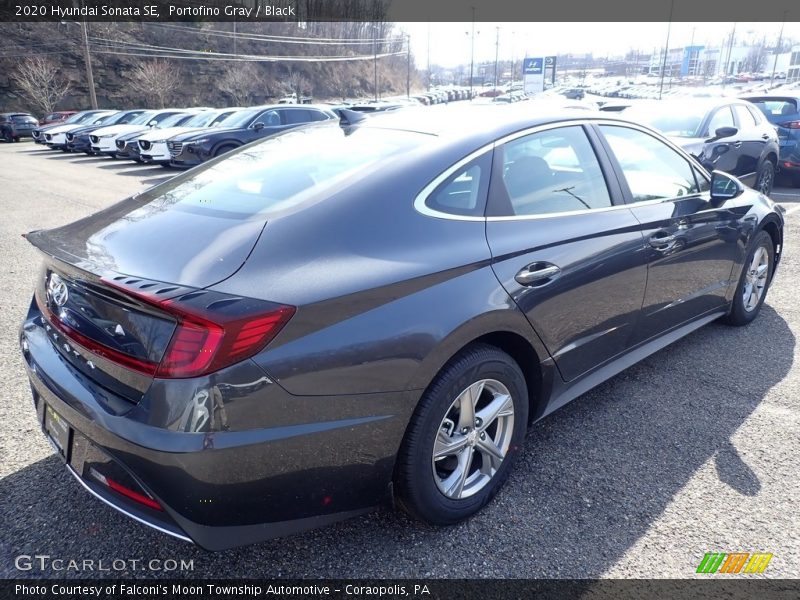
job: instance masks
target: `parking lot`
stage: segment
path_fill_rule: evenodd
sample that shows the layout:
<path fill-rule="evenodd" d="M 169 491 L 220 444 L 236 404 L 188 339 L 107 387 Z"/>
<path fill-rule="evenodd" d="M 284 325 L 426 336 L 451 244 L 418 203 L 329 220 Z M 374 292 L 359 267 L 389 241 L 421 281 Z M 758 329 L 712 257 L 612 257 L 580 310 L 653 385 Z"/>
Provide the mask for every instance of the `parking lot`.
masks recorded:
<path fill-rule="evenodd" d="M 69 222 L 169 178 L 174 172 L 127 162 L 44 150 L 30 142 L 0 145 L 0 251 L 2 255 L 0 297 L 0 369 L 5 386 L 0 407 L 0 570 L 1 576 L 108 576 L 109 572 L 17 571 L 15 556 L 43 554 L 67 560 L 192 560 L 194 569 L 177 574 L 190 577 L 564 577 L 691 578 L 705 552 L 766 552 L 774 554 L 764 577 L 800 578 L 800 481 L 797 458 L 800 454 L 800 366 L 795 363 L 800 325 L 797 291 L 800 274 L 800 190 L 776 186 L 772 198 L 788 208 L 784 259 L 761 315 L 747 328 L 731 328 L 714 323 L 634 366 L 534 426 L 510 482 L 484 511 L 463 525 L 439 529 L 415 523 L 400 513 L 385 510 L 324 529 L 214 555 L 163 535 L 123 517 L 86 493 L 68 474 L 38 428 L 17 344 L 17 331 L 29 303 L 39 257 L 20 234 Z M 146 570 L 113 575 L 176 576 L 176 572 Z"/>

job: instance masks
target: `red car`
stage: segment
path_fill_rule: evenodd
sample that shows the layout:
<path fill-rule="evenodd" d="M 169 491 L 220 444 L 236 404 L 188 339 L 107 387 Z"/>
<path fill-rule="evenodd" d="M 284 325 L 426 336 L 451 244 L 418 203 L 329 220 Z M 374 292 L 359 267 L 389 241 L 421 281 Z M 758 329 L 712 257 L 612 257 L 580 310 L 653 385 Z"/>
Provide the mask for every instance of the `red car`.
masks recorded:
<path fill-rule="evenodd" d="M 72 110 L 67 110 L 65 111 L 58 111 L 50 113 L 43 118 L 43 119 L 38 122 L 40 126 L 48 125 L 62 122 L 78 111 Z"/>

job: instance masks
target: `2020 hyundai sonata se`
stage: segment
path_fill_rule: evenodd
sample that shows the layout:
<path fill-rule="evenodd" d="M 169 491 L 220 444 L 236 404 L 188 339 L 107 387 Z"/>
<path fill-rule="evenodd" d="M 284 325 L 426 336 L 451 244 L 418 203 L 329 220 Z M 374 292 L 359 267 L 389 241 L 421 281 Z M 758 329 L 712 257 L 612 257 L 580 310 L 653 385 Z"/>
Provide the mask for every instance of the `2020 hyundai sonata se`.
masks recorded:
<path fill-rule="evenodd" d="M 782 254 L 783 215 L 772 201 L 723 172 L 710 175 L 683 151 L 650 129 L 611 117 L 562 111 L 532 116 L 529 108 L 483 106 L 441 111 L 398 111 L 347 126 L 322 123 L 284 132 L 238 149 L 71 225 L 26 235 L 45 257 L 20 340 L 40 424 L 74 476 L 95 496 L 140 521 L 213 550 L 240 545 L 335 521 L 395 501 L 418 518 L 442 526 L 467 518 L 489 502 L 505 481 L 530 424 L 642 358 L 716 318 L 741 326 L 757 316 Z"/>

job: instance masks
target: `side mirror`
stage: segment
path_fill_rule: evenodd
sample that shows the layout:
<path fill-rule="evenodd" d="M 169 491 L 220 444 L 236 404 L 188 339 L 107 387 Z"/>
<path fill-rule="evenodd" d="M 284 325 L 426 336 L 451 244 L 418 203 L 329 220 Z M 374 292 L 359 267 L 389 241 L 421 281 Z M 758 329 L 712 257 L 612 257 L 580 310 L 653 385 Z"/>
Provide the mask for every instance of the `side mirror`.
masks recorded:
<path fill-rule="evenodd" d="M 725 172 L 716 170 L 712 172 L 710 191 L 712 201 L 721 202 L 732 199 L 740 195 L 744 192 L 744 185 L 737 179 L 733 176 Z"/>
<path fill-rule="evenodd" d="M 715 130 L 714 135 L 711 139 L 705 141 L 714 141 L 725 138 L 732 137 L 738 133 L 738 128 L 734 127 L 722 127 Z"/>
<path fill-rule="evenodd" d="M 151 128 L 156 127 L 157 123 L 158 125 L 157 121 L 153 120 L 148 123 L 148 126 Z"/>
<path fill-rule="evenodd" d="M 264 123 L 259 121 L 254 124 L 253 127 L 254 130 L 258 131 L 262 130 L 265 126 L 265 124 Z"/>

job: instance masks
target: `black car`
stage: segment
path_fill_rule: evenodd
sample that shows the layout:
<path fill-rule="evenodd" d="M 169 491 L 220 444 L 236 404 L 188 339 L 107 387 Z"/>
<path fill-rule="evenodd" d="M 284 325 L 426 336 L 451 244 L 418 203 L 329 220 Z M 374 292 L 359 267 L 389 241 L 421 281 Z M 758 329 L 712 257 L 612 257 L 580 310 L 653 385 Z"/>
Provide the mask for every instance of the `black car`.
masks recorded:
<path fill-rule="evenodd" d="M 0 137 L 7 142 L 19 142 L 22 137 L 33 137 L 33 132 L 38 126 L 38 119 L 27 113 L 0 113 Z"/>
<path fill-rule="evenodd" d="M 780 153 L 778 159 L 778 170 L 790 176 L 793 186 L 800 187 L 800 92 L 796 91 L 793 93 L 786 93 L 773 95 L 749 96 L 743 98 L 750 102 L 759 109 L 770 123 L 776 128 L 780 146 Z"/>
<path fill-rule="evenodd" d="M 683 98 L 679 100 L 654 101 L 637 103 L 624 111 L 623 117 L 645 123 L 659 130 L 692 155 L 708 170 L 721 170 L 734 175 L 748 185 L 769 196 L 772 190 L 779 153 L 778 138 L 775 129 L 756 107 L 745 101 L 732 98 L 715 99 L 701 98 Z"/>
<path fill-rule="evenodd" d="M 137 109 L 133 110 L 121 111 L 104 118 L 100 121 L 75 130 L 70 131 L 66 135 L 66 151 L 71 152 L 82 152 L 88 155 L 94 155 L 91 145 L 90 134 L 94 131 L 102 127 L 120 124 L 127 124 L 143 113 L 145 109 Z"/>
<path fill-rule="evenodd" d="M 208 549 L 223 549 L 330 523 L 394 501 L 419 519 L 440 525 L 457 523 L 486 505 L 505 481 L 529 424 L 673 341 L 716 319 L 742 326 L 756 318 L 782 256 L 784 220 L 776 204 L 724 172 L 709 173 L 685 152 L 650 129 L 618 119 L 563 111 L 530 116 L 530 107 L 475 106 L 443 112 L 412 109 L 379 115 L 347 127 L 325 122 L 288 131 L 238 149 L 68 226 L 26 234 L 44 262 L 20 337 L 38 420 L 72 475 L 89 491 L 130 517 Z"/>
<path fill-rule="evenodd" d="M 305 124 L 338 119 L 337 115 L 327 108 L 305 105 L 301 106 L 281 104 L 277 105 L 263 106 L 242 110 L 232 115 L 212 130 L 205 130 L 181 134 L 169 139 L 167 145 L 171 155 L 170 166 L 184 168 L 194 166 L 258 139 Z"/>

